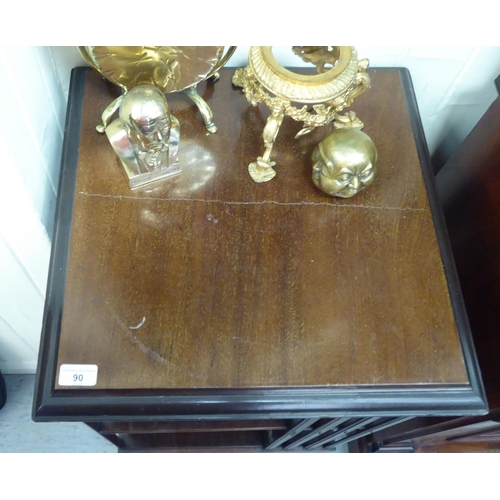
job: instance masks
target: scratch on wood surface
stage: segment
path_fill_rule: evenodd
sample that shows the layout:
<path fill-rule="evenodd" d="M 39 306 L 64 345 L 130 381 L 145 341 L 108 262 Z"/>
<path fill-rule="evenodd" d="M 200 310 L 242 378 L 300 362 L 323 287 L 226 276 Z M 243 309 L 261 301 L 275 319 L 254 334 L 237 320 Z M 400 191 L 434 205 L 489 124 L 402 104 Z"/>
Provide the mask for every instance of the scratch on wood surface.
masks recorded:
<path fill-rule="evenodd" d="M 136 330 L 142 327 L 144 324 L 146 320 L 146 317 L 144 316 L 139 324 L 135 326 L 130 326 L 129 329 L 132 330 Z"/>
<path fill-rule="evenodd" d="M 146 355 L 153 360 L 168 365 L 174 369 L 183 373 L 187 374 L 192 378 L 202 380 L 202 377 L 201 377 L 189 370 L 181 367 L 163 357 L 157 352 L 153 349 L 147 346 L 131 333 L 129 329 L 121 320 L 117 315 L 116 317 L 116 321 L 129 340 L 135 345 Z"/>
<path fill-rule="evenodd" d="M 401 207 L 378 206 L 355 204 L 342 204 L 322 202 L 301 201 L 299 202 L 281 202 L 273 200 L 253 201 L 237 201 L 211 200 L 191 198 L 171 198 L 149 197 L 139 197 L 119 195 L 109 195 L 80 191 L 79 194 L 83 196 L 121 200 L 142 201 L 186 202 L 195 202 L 211 204 L 234 205 L 260 205 L 271 204 L 281 206 L 325 206 L 335 208 L 353 208 L 383 210 L 410 211 L 427 211 L 427 208 Z"/>

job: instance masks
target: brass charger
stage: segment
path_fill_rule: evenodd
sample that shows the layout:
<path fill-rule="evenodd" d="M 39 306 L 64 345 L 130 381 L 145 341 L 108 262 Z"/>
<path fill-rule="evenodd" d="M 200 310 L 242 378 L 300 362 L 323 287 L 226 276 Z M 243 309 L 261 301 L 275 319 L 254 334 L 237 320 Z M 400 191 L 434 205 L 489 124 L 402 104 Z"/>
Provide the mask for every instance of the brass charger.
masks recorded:
<path fill-rule="evenodd" d="M 181 92 L 188 96 L 197 106 L 204 120 L 207 129 L 210 133 L 214 133 L 218 130 L 213 119 L 213 113 L 208 105 L 197 92 L 197 84 L 211 77 L 218 79 L 218 71 L 230 58 L 236 47 L 212 46 L 80 46 L 79 50 L 86 61 L 103 76 L 108 80 L 126 91 L 139 85 L 150 85 L 156 87 L 164 93 Z M 105 109 L 102 115 L 102 123 L 97 128 L 98 132 L 103 133 L 112 116 L 119 107 L 124 96 L 120 96 Z"/>

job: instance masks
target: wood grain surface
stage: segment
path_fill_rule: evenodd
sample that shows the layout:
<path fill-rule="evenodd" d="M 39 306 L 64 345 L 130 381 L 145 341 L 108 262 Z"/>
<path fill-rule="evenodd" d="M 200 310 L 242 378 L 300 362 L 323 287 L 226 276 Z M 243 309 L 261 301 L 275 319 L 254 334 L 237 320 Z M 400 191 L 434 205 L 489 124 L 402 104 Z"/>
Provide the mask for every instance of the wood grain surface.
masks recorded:
<path fill-rule="evenodd" d="M 232 70 L 224 70 L 219 82 L 199 85 L 199 90 L 212 108 L 219 131 L 214 135 L 207 134 L 197 109 L 183 95 L 168 95 L 171 108 L 181 124 L 181 175 L 132 192 L 106 136 L 94 131 L 103 109 L 112 99 L 109 89 L 97 73 L 88 72 L 59 349 L 58 363 L 97 364 L 99 368 L 96 389 L 148 388 L 221 388 L 443 384 L 469 383 L 399 72 L 392 70 L 371 70 L 372 89 L 356 100 L 353 106 L 379 151 L 378 175 L 373 185 L 350 199 L 334 199 L 316 189 L 312 183 L 310 154 L 317 143 L 328 131 L 327 127 L 296 140 L 294 136 L 301 126 L 290 118 L 284 120 L 273 152 L 278 176 L 269 183 L 256 185 L 247 174 L 247 164 L 263 153 L 261 134 L 269 111 L 264 107 L 251 108 L 240 89 L 231 87 Z"/>

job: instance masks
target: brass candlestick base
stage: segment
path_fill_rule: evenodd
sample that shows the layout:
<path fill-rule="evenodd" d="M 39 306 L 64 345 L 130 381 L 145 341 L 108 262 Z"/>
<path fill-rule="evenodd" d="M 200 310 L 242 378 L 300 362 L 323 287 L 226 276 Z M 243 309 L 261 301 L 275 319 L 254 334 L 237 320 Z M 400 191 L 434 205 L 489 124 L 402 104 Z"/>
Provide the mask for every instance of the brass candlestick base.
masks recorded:
<path fill-rule="evenodd" d="M 253 180 L 258 183 L 270 181 L 276 174 L 273 168 L 276 163 L 270 159 L 273 146 L 284 116 L 289 116 L 295 120 L 303 122 L 303 128 L 296 134 L 297 138 L 335 120 L 337 128 L 352 128 L 361 129 L 363 124 L 352 111 L 344 116 L 338 115 L 344 108 L 350 106 L 355 98 L 370 87 L 370 79 L 366 72 L 368 60 L 358 60 L 357 53 L 352 47 L 307 47 L 299 46 L 293 47 L 293 51 L 305 61 L 313 63 L 316 67 L 318 74 L 306 75 L 295 73 L 282 67 L 275 59 L 270 46 L 255 46 L 250 49 L 248 67 L 238 69 L 233 76 L 233 84 L 242 88 L 249 103 L 254 106 L 263 102 L 272 110 L 263 131 L 265 151 L 263 155 L 249 165 L 248 170 Z M 292 103 L 304 104 L 300 108 Z"/>

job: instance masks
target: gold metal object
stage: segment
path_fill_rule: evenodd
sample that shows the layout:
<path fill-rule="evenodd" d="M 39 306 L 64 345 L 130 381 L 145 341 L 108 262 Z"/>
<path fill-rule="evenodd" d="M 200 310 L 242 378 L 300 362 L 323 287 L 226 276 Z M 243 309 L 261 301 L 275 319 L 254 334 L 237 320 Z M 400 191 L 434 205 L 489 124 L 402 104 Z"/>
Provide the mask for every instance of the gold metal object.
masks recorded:
<path fill-rule="evenodd" d="M 377 151 L 374 144 L 368 135 L 354 128 L 333 129 L 318 145 L 312 155 L 313 167 L 312 178 L 315 185 L 321 190 L 330 195 L 349 199 L 374 181 L 376 170 Z"/>
<path fill-rule="evenodd" d="M 215 133 L 217 128 L 213 120 L 213 114 L 210 108 L 197 92 L 196 87 L 198 83 L 211 77 L 218 79 L 218 71 L 228 60 L 234 52 L 236 47 L 212 46 L 80 46 L 79 50 L 86 61 L 107 79 L 122 88 L 125 92 L 138 85 L 149 85 L 157 87 L 164 93 L 181 92 L 187 95 L 197 106 L 204 120 L 207 130 L 211 133 Z M 98 132 L 103 133 L 111 117 L 119 106 L 120 97 L 110 104 L 102 114 L 102 123 L 97 128 Z"/>
<path fill-rule="evenodd" d="M 296 46 L 291 49 L 305 61 L 313 63 L 318 73 L 305 75 L 293 72 L 280 65 L 274 57 L 271 46 L 254 46 L 250 48 L 248 67 L 236 70 L 232 80 L 234 85 L 242 88 L 249 103 L 255 107 L 259 103 L 264 103 L 272 110 L 263 131 L 265 153 L 247 167 L 254 182 L 267 182 L 276 175 L 274 168 L 275 162 L 270 159 L 273 146 L 284 117 L 289 116 L 296 121 L 303 122 L 303 128 L 296 134 L 297 138 L 333 121 L 336 128 L 362 128 L 363 124 L 352 111 L 344 116 L 339 114 L 344 108 L 350 106 L 355 98 L 370 87 L 370 80 L 366 70 L 368 66 L 368 59 L 358 60 L 357 52 L 352 47 L 338 46 Z M 299 107 L 296 103 L 304 105 Z"/>
<path fill-rule="evenodd" d="M 179 121 L 169 113 L 168 105 L 163 93 L 158 88 L 148 85 L 139 85 L 127 92 L 120 101 L 119 112 L 119 118 L 110 123 L 105 130 L 109 140 L 127 174 L 130 187 L 134 189 L 157 180 L 180 173 L 179 163 L 177 159 L 177 153 L 179 142 Z"/>

